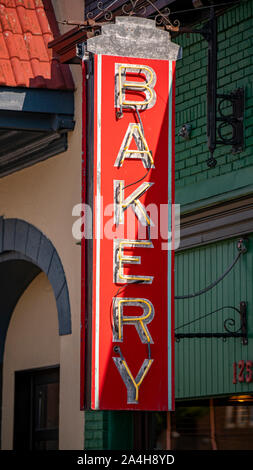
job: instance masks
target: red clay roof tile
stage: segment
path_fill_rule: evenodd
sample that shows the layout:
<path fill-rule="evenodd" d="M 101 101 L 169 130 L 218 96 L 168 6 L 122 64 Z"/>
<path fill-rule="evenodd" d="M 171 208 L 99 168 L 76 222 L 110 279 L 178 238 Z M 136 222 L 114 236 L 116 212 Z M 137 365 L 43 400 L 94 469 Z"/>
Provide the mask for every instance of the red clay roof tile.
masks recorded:
<path fill-rule="evenodd" d="M 21 35 L 14 34 L 9 31 L 6 31 L 1 35 L 5 42 L 8 52 L 8 54 L 7 58 L 18 56 L 20 60 L 25 61 L 29 61 L 29 56 L 27 48 L 24 39 Z M 5 58 L 3 56 L 0 50 L 0 58 Z"/>
<path fill-rule="evenodd" d="M 34 1 L 32 0 L 17 0 L 16 3 L 17 5 L 21 5 L 28 9 L 34 9 L 35 7 Z"/>
<path fill-rule="evenodd" d="M 34 35 L 41 35 L 42 32 L 38 21 L 36 10 L 27 9 L 23 6 L 18 6 L 16 10 L 17 10 L 18 15 L 20 23 L 23 33 L 31 32 Z"/>
<path fill-rule="evenodd" d="M 9 53 L 7 47 L 6 41 L 4 39 L 3 35 L 0 35 L 0 57 L 4 59 L 8 59 L 9 57 Z"/>
<path fill-rule="evenodd" d="M 18 17 L 16 9 L 12 8 L 7 8 L 3 5 L 2 5 L 0 1 L 0 19 L 3 31 L 10 31 L 17 34 L 22 34 L 22 31 L 20 23 Z"/>
<path fill-rule="evenodd" d="M 43 3 L 43 0 L 34 0 L 35 8 L 40 8 L 40 7 L 44 9 L 46 9 L 46 8 Z"/>
<path fill-rule="evenodd" d="M 46 15 L 45 10 L 41 7 L 37 7 L 36 10 L 36 12 L 40 26 L 41 30 L 43 34 L 51 33 L 51 32 L 47 16 Z"/>
<path fill-rule="evenodd" d="M 16 6 L 16 1 L 14 0 L 3 0 L 1 3 L 5 6 L 9 7 L 9 8 L 13 7 L 14 9 Z"/>
<path fill-rule="evenodd" d="M 8 61 L 0 59 L 0 66 L 1 74 L 0 72 L 1 78 L 1 85 L 6 85 L 7 80 L 10 87 L 11 86 L 17 86 L 10 61 Z"/>
<path fill-rule="evenodd" d="M 25 87 L 27 83 L 26 77 L 23 71 L 22 62 L 16 57 L 12 57 L 10 60 L 14 74 L 15 79 L 17 86 L 21 87 Z"/>
<path fill-rule="evenodd" d="M 52 0 L 0 0 L 0 86 L 58 89 L 73 90 L 74 86 L 73 79 L 68 65 L 60 64 L 57 58 L 52 58 L 52 49 L 47 48 L 48 43 L 59 36 L 59 31 L 51 1 Z"/>
<path fill-rule="evenodd" d="M 26 46 L 30 59 L 35 58 L 36 58 L 42 62 L 48 62 L 49 60 L 49 56 L 42 36 L 35 36 L 30 33 L 26 33 L 24 36 L 24 39 Z"/>

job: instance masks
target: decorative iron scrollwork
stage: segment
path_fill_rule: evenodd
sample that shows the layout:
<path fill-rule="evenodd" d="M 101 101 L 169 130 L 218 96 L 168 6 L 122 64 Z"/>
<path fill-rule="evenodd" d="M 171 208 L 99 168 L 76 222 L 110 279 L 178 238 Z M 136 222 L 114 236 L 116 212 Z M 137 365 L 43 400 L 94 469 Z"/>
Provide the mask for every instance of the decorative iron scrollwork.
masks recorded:
<path fill-rule="evenodd" d="M 217 162 L 213 155 L 216 148 L 217 144 L 228 145 L 232 145 L 232 153 L 236 153 L 243 150 L 244 138 L 243 126 L 244 106 L 244 90 L 240 89 L 236 90 L 229 94 L 217 94 L 217 20 L 212 7 L 210 20 L 205 25 L 203 29 L 199 31 L 208 42 L 208 73 L 207 96 L 207 125 L 208 147 L 210 152 L 210 156 L 207 161 L 207 165 L 212 168 L 216 166 Z M 229 102 L 232 107 L 232 111 L 230 115 L 223 114 L 222 107 L 224 102 Z M 233 133 L 231 137 L 224 136 L 223 132 L 229 125 Z"/>
<path fill-rule="evenodd" d="M 221 94 L 217 94 L 218 106 L 218 112 L 217 121 L 221 123 L 217 126 L 217 132 L 219 137 L 221 141 L 216 140 L 217 144 L 221 143 L 227 145 L 232 145 L 232 153 L 236 153 L 243 150 L 243 124 L 244 102 L 244 88 L 240 88 L 227 95 Z M 222 110 L 222 105 L 228 101 L 232 107 L 232 111 L 230 115 L 226 115 Z M 222 133 L 222 129 L 227 126 L 231 126 L 232 130 L 232 138 L 224 137 Z"/>
<path fill-rule="evenodd" d="M 238 252 L 235 258 L 232 263 L 218 279 L 214 281 L 209 285 L 202 289 L 196 292 L 188 294 L 180 295 L 175 295 L 175 299 L 178 300 L 188 299 L 196 297 L 202 295 L 206 293 L 210 290 L 217 286 L 217 284 L 221 282 L 229 273 L 233 268 L 238 261 L 241 255 L 246 253 L 248 249 L 248 239 L 244 237 L 237 240 L 237 248 Z"/>
<path fill-rule="evenodd" d="M 123 5 L 121 9 L 122 13 L 126 15 L 131 15 L 146 16 L 146 8 L 142 5 L 140 5 L 140 0 L 129 0 L 129 2 L 125 2 L 127 3 Z"/>
<path fill-rule="evenodd" d="M 180 23 L 179 20 L 175 20 L 173 24 L 171 23 L 170 18 L 171 11 L 170 10 L 167 6 L 163 11 L 164 12 L 159 12 L 158 8 L 157 10 L 158 12 L 156 16 L 155 15 L 155 19 L 157 26 L 164 26 L 165 28 L 169 26 L 171 30 L 175 29 L 176 30 L 180 27 Z"/>
<path fill-rule="evenodd" d="M 103 3 L 101 0 L 97 2 L 95 12 L 87 12 L 87 19 L 93 20 L 106 21 L 112 21 L 114 17 L 114 13 L 117 7 L 117 15 L 122 16 L 139 16 L 146 17 L 151 15 L 147 11 L 147 6 L 152 9 L 151 16 L 155 15 L 154 19 L 155 19 L 157 26 L 164 27 L 165 29 L 178 30 L 180 23 L 177 19 L 172 23 L 170 20 L 170 9 L 166 7 L 161 11 L 155 4 L 152 0 L 146 0 L 145 4 L 143 4 L 143 0 L 128 0 L 123 4 L 117 0 L 113 0 L 108 6 L 104 7 Z"/>
<path fill-rule="evenodd" d="M 230 328 L 230 327 L 234 328 L 236 323 L 234 319 L 230 318 L 229 318 L 224 321 L 224 327 L 225 331 L 227 331 L 229 333 L 238 333 L 241 329 L 241 327 L 237 328 L 239 329 L 235 331 L 231 331 Z"/>
<path fill-rule="evenodd" d="M 180 339 L 187 338 L 222 338 L 225 340 L 232 337 L 237 338 L 242 338 L 242 344 L 247 346 L 248 342 L 247 328 L 246 313 L 246 302 L 242 301 L 240 304 L 240 309 L 232 306 L 228 306 L 222 307 L 212 312 L 202 316 L 186 324 L 179 326 L 176 330 L 207 317 L 225 309 L 230 309 L 239 314 L 240 318 L 240 324 L 239 329 L 235 330 L 236 321 L 232 318 L 225 319 L 223 324 L 225 332 L 207 332 L 179 333 L 175 333 L 175 337 L 176 341 L 180 341 Z"/>
<path fill-rule="evenodd" d="M 232 153 L 237 153 L 243 151 L 244 141 L 244 128 L 243 124 L 244 112 L 244 90 L 241 88 L 236 90 L 229 94 L 217 94 L 217 21 L 213 5 L 210 8 L 210 18 L 201 29 L 180 28 L 178 33 L 196 33 L 201 34 L 208 43 L 208 61 L 207 100 L 207 127 L 208 147 L 210 154 L 206 164 L 211 168 L 216 167 L 217 161 L 214 157 L 214 154 L 217 144 L 228 145 L 232 145 Z M 222 104 L 227 101 L 232 105 L 232 111 L 230 115 L 225 115 L 222 111 Z M 224 129 L 230 126 L 232 133 L 231 137 L 224 136 Z"/>
<path fill-rule="evenodd" d="M 104 7 L 102 1 L 98 1 L 97 4 L 97 9 L 98 9 L 100 13 L 98 13 L 94 18 L 94 16 L 93 12 L 91 12 L 87 13 L 87 19 L 92 19 L 96 20 L 100 18 L 101 16 L 104 20 L 108 21 L 112 21 L 113 17 L 112 11 L 110 9 L 111 4 L 109 7 Z M 115 3 L 114 1 L 113 3 Z"/>

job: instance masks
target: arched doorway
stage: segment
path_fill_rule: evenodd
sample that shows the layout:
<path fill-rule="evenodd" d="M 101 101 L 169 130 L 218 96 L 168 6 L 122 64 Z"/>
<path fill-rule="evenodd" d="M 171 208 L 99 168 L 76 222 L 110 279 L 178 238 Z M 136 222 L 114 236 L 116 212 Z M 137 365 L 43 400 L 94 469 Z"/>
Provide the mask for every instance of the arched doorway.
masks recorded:
<path fill-rule="evenodd" d="M 12 399 L 12 413 L 14 413 L 14 388 L 15 384 L 14 375 L 22 366 L 22 360 L 26 370 L 33 369 L 35 363 L 36 368 L 51 366 L 59 363 L 56 352 L 46 360 L 43 356 L 48 352 L 47 340 L 53 333 L 54 337 L 51 342 L 58 343 L 59 336 L 71 334 L 71 319 L 68 289 L 63 267 L 57 252 L 52 244 L 43 233 L 27 222 L 17 219 L 0 219 L 0 292 L 1 296 L 0 323 L 0 408 L 4 407 L 2 415 L 5 420 L 0 429 L 4 429 L 4 445 L 11 449 L 13 429 L 6 428 L 6 423 L 11 417 L 7 418 L 6 410 L 10 408 Z M 17 313 L 22 306 L 23 302 L 30 302 L 31 297 L 34 301 L 23 315 L 24 322 L 19 325 L 20 317 Z M 51 306 L 41 319 L 41 307 L 43 303 Z M 24 347 L 19 346 L 20 351 L 18 354 L 18 344 L 23 334 Z M 4 396 L 2 393 L 3 383 L 3 370 L 4 368 Z M 36 320 L 37 315 L 37 321 L 31 329 L 31 322 Z M 41 320 L 47 321 L 42 328 Z M 7 362 L 3 369 L 3 360 Z M 37 361 L 33 361 L 37 355 Z M 34 338 L 34 342 L 30 339 Z"/>
<path fill-rule="evenodd" d="M 45 274 L 41 272 L 31 283 L 20 298 L 13 312 L 9 325 L 6 337 L 3 361 L 2 425 L 2 449 L 27 449 L 32 450 L 57 449 L 59 440 L 58 434 L 59 424 L 59 389 L 60 339 L 58 333 L 57 308 L 52 288 Z"/>

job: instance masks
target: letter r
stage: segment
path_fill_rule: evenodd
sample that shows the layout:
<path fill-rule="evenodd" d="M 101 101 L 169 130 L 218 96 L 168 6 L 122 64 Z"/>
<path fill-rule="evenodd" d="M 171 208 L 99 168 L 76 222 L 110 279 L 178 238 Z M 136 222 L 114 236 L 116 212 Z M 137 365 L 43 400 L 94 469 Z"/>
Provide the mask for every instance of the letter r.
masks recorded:
<path fill-rule="evenodd" d="M 143 298 L 123 298 L 113 297 L 113 342 L 123 342 L 123 326 L 128 325 L 134 325 L 139 335 L 141 342 L 145 344 L 149 343 L 153 344 L 152 338 L 147 326 L 153 320 L 155 313 L 153 304 L 147 299 Z M 123 314 L 124 307 L 133 307 L 137 308 L 141 306 L 143 313 L 142 315 L 133 315 L 129 316 Z"/>

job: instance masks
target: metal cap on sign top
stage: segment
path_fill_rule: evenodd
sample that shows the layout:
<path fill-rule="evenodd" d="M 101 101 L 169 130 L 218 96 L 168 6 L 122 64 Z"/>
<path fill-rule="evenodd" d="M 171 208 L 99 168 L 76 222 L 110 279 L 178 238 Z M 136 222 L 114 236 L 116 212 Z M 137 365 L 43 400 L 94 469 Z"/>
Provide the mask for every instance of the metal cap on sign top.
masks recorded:
<path fill-rule="evenodd" d="M 102 26 L 101 35 L 93 37 L 87 40 L 87 52 L 91 52 L 95 54 L 99 54 L 117 56 L 154 59 L 167 60 L 179 60 L 182 56 L 182 50 L 180 46 L 171 41 L 169 32 L 157 28 L 155 21 L 145 18 L 129 16 L 131 17 L 115 17 L 115 23 L 109 23 Z"/>

